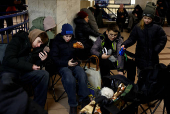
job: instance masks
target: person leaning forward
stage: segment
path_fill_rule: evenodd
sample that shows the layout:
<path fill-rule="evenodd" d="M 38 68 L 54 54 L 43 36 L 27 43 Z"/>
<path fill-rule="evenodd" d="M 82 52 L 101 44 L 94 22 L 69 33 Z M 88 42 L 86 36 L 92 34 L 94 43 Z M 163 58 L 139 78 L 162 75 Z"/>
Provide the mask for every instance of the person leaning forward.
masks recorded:
<path fill-rule="evenodd" d="M 47 57 L 47 53 L 35 50 L 37 48 L 41 46 L 45 46 L 48 42 L 48 37 L 46 33 L 45 32 L 38 29 L 35 29 L 29 33 L 22 31 L 20 31 L 14 35 L 12 39 L 8 45 L 5 51 L 5 55 L 2 62 L 2 66 L 0 68 L 0 75 L 2 83 L 6 84 L 10 84 L 14 81 L 15 83 L 23 85 L 24 84 L 30 84 L 33 86 L 34 92 L 34 101 L 38 103 L 40 106 L 44 108 L 46 102 L 49 76 L 48 72 L 44 70 L 40 70 L 41 67 L 45 61 Z"/>

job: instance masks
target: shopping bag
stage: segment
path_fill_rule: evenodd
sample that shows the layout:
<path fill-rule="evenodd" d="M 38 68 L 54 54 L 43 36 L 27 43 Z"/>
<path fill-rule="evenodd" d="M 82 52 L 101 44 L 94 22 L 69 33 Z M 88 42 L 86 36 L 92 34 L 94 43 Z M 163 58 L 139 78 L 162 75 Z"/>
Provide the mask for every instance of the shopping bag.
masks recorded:
<path fill-rule="evenodd" d="M 85 71 L 87 75 L 89 83 L 91 83 L 89 84 L 95 88 L 93 89 L 101 88 L 101 77 L 99 69 L 99 60 L 97 56 L 93 55 L 88 59 L 88 60 L 85 65 L 84 68 Z M 96 68 L 90 67 L 90 63 L 91 65 L 90 60 L 92 59 L 96 59 Z M 88 66 L 86 66 L 87 64 L 88 62 Z"/>

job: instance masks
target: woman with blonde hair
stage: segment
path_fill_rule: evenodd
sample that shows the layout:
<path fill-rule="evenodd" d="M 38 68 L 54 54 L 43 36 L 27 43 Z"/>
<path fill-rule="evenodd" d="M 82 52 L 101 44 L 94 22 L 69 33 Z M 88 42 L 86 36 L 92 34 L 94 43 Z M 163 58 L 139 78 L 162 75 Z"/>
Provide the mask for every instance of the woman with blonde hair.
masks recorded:
<path fill-rule="evenodd" d="M 167 37 L 163 29 L 159 25 L 153 24 L 153 21 L 155 12 L 155 8 L 156 8 L 153 2 L 148 2 L 144 11 L 142 20 L 141 20 L 139 24 L 135 26 L 130 35 L 128 39 L 124 42 L 123 42 L 121 47 L 125 49 L 131 46 L 137 42 L 136 47 L 135 59 L 138 70 L 139 71 L 147 67 L 152 66 L 159 63 L 159 58 L 158 54 L 163 50 L 165 46 L 167 41 Z"/>

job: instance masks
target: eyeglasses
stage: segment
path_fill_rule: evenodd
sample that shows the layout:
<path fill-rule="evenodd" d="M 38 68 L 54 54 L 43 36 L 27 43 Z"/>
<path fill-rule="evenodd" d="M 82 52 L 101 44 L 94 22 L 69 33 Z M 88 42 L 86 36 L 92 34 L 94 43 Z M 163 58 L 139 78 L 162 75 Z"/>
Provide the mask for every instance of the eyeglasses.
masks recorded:
<path fill-rule="evenodd" d="M 109 34 L 109 36 L 113 37 L 117 37 L 118 34 Z"/>

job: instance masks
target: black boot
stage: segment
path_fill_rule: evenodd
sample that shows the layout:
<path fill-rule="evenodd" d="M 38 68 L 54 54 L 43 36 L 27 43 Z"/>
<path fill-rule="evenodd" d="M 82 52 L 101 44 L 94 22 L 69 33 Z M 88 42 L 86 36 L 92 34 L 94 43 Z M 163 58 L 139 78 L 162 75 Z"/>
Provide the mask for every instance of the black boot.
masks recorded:
<path fill-rule="evenodd" d="M 86 98 L 82 100 L 81 105 L 81 109 L 82 109 L 87 105 L 90 103 L 90 99 L 91 98 L 87 97 Z"/>
<path fill-rule="evenodd" d="M 69 114 L 77 114 L 77 107 L 70 107 L 70 111 Z"/>

